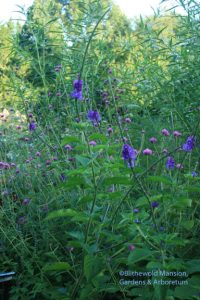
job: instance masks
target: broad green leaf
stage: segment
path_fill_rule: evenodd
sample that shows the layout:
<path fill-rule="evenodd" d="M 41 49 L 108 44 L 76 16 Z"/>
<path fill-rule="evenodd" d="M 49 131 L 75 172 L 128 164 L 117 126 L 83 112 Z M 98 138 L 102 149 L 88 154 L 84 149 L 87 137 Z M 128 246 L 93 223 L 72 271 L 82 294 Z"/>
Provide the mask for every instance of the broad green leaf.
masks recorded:
<path fill-rule="evenodd" d="M 148 249 L 136 249 L 134 250 L 129 254 L 128 259 L 128 265 L 133 265 L 137 262 L 144 260 L 145 260 L 153 255 L 153 252 Z"/>
<path fill-rule="evenodd" d="M 78 214 L 75 210 L 69 209 L 59 209 L 61 210 L 54 211 L 49 213 L 47 217 L 46 216 L 45 220 L 51 220 L 56 218 L 67 217 L 73 217 L 77 215 Z"/>
<path fill-rule="evenodd" d="M 77 161 L 78 161 L 82 164 L 81 165 L 85 167 L 86 166 L 91 162 L 91 158 L 83 156 L 77 155 L 75 157 Z"/>
<path fill-rule="evenodd" d="M 117 184 L 128 185 L 132 185 L 133 183 L 133 181 L 126 177 L 108 177 L 110 178 L 106 178 L 104 179 L 102 184 L 105 185 Z"/>
<path fill-rule="evenodd" d="M 200 193 L 200 186 L 189 186 L 185 188 L 187 189 L 186 190 L 190 192 L 196 192 Z"/>
<path fill-rule="evenodd" d="M 103 259 L 100 258 L 95 256 L 90 255 L 86 255 L 84 259 L 84 273 L 88 281 L 94 277 L 102 270 L 103 264 Z"/>
<path fill-rule="evenodd" d="M 175 291 L 174 296 L 178 298 L 178 299 L 185 300 L 193 299 L 193 296 L 197 295 L 197 294 L 199 291 L 199 289 L 191 288 L 193 287 L 188 287 L 188 285 L 184 286 L 176 287 Z"/>
<path fill-rule="evenodd" d="M 61 146 L 63 146 L 67 144 L 75 142 L 73 143 L 80 143 L 80 139 L 76 138 L 78 137 L 72 136 L 66 136 L 66 138 L 65 136 L 61 142 Z"/>
<path fill-rule="evenodd" d="M 178 208 L 180 208 L 191 207 L 192 201 L 191 199 L 185 198 L 177 198 L 179 199 L 174 199 L 174 202 L 172 206 Z"/>
<path fill-rule="evenodd" d="M 183 221 L 179 224 L 182 226 L 186 229 L 189 230 L 193 228 L 194 224 L 194 220 L 185 220 L 187 221 Z"/>
<path fill-rule="evenodd" d="M 172 183 L 171 179 L 169 177 L 165 176 L 148 176 L 147 179 L 148 180 L 152 182 L 165 183 L 163 184 L 171 185 Z"/>
<path fill-rule="evenodd" d="M 48 264 L 45 266 L 44 266 L 43 270 L 46 271 L 67 271 L 71 269 L 70 265 L 66 262 L 55 262 L 57 263 Z"/>
<path fill-rule="evenodd" d="M 103 142 L 106 142 L 107 141 L 107 137 L 106 139 L 105 135 L 99 133 L 95 133 L 91 135 L 90 134 L 89 140 L 91 141 L 92 140 L 96 140 L 94 141 L 99 140 Z"/>

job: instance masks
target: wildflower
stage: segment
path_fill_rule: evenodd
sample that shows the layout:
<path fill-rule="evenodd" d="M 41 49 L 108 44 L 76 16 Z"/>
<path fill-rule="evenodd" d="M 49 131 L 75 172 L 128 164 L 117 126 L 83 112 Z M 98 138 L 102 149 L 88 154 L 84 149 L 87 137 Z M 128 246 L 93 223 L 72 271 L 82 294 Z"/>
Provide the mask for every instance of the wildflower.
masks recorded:
<path fill-rule="evenodd" d="M 136 247 L 132 244 L 130 244 L 129 246 L 128 244 L 128 249 L 129 251 L 133 251 L 135 248 Z"/>
<path fill-rule="evenodd" d="M 170 135 L 169 131 L 167 129 L 163 129 L 162 132 L 163 135 L 168 136 Z"/>
<path fill-rule="evenodd" d="M 128 161 L 128 166 L 130 167 L 134 167 L 134 163 L 136 158 L 137 153 L 138 152 L 129 145 L 128 144 L 124 144 L 122 151 L 122 156 L 124 160 Z"/>
<path fill-rule="evenodd" d="M 16 129 L 20 129 L 18 130 L 22 129 L 22 126 L 18 125 L 17 124 Z"/>
<path fill-rule="evenodd" d="M 183 150 L 188 152 L 192 151 L 195 146 L 196 142 L 196 138 L 193 136 L 189 136 L 186 141 L 186 142 L 183 146 L 182 148 Z"/>
<path fill-rule="evenodd" d="M 133 210 L 134 213 L 138 213 L 139 211 L 140 210 L 136 208 L 134 209 Z"/>
<path fill-rule="evenodd" d="M 168 157 L 168 159 L 166 163 L 166 168 L 169 169 L 174 169 L 175 165 L 175 161 L 174 161 L 173 157 Z"/>
<path fill-rule="evenodd" d="M 37 158 L 38 157 L 42 156 L 41 155 L 41 154 L 38 150 L 36 153 Z"/>
<path fill-rule="evenodd" d="M 179 169 L 183 169 L 183 165 L 179 163 L 177 165 L 176 163 L 176 168 Z"/>
<path fill-rule="evenodd" d="M 64 146 L 64 149 L 71 151 L 72 150 L 72 146 L 68 144 Z"/>
<path fill-rule="evenodd" d="M 61 92 L 58 91 L 56 94 L 57 97 L 61 97 L 62 93 L 61 95 Z"/>
<path fill-rule="evenodd" d="M 33 117 L 33 114 L 32 113 L 28 113 L 28 117 L 31 118 Z"/>
<path fill-rule="evenodd" d="M 138 219 L 136 219 L 133 221 L 137 224 L 140 224 L 142 222 Z"/>
<path fill-rule="evenodd" d="M 127 123 L 131 123 L 132 122 L 130 118 L 125 118 L 125 122 Z"/>
<path fill-rule="evenodd" d="M 148 149 L 143 150 L 143 154 L 146 155 L 152 155 L 153 151 L 152 150 L 147 148 Z"/>
<path fill-rule="evenodd" d="M 90 141 L 89 144 L 93 146 L 95 146 L 97 144 L 96 141 Z"/>
<path fill-rule="evenodd" d="M 88 112 L 88 118 L 94 125 L 98 125 L 98 124 L 101 120 L 101 118 L 98 112 L 99 111 L 95 111 L 91 110 Z"/>
<path fill-rule="evenodd" d="M 178 131 L 174 131 L 173 134 L 175 137 L 180 137 L 182 134 Z"/>
<path fill-rule="evenodd" d="M 107 130 L 107 131 L 109 134 L 113 133 L 113 130 L 110 126 Z"/>
<path fill-rule="evenodd" d="M 154 137 L 152 137 L 148 140 L 152 143 L 156 143 L 157 141 L 158 140 Z"/>
<path fill-rule="evenodd" d="M 26 223 L 26 218 L 24 217 L 20 217 L 17 222 L 18 224 L 22 224 Z"/>
<path fill-rule="evenodd" d="M 191 174 L 192 176 L 193 177 L 197 177 L 199 175 L 194 171 L 193 170 Z"/>
<path fill-rule="evenodd" d="M 46 160 L 46 164 L 47 166 L 51 164 L 51 161 L 50 160 Z"/>
<path fill-rule="evenodd" d="M 62 70 L 62 65 L 60 64 L 56 66 L 55 66 L 54 70 L 56 71 L 54 72 L 60 72 L 61 68 Z"/>
<path fill-rule="evenodd" d="M 168 153 L 168 150 L 164 148 L 162 151 L 165 155 L 166 154 Z"/>
<path fill-rule="evenodd" d="M 160 226 L 159 230 L 162 231 L 164 231 L 164 227 L 162 226 Z"/>
<path fill-rule="evenodd" d="M 158 207 L 159 205 L 160 204 L 156 201 L 152 201 L 154 202 L 151 202 L 151 207 L 154 208 Z"/>
<path fill-rule="evenodd" d="M 49 98 L 52 94 L 49 90 L 48 95 Z"/>
<path fill-rule="evenodd" d="M 66 177 L 64 173 L 63 172 L 60 176 L 60 180 L 63 181 L 67 180 L 66 179 Z"/>
<path fill-rule="evenodd" d="M 75 80 L 74 79 L 73 85 L 74 89 L 72 93 L 71 92 L 71 97 L 76 99 L 81 100 L 83 99 L 82 93 L 82 89 L 83 81 L 79 78 Z"/>
<path fill-rule="evenodd" d="M 26 198 L 25 198 L 22 203 L 24 205 L 26 205 L 30 203 L 30 199 Z"/>
<path fill-rule="evenodd" d="M 34 131 L 36 128 L 36 123 L 33 121 L 29 123 L 29 131 Z"/>

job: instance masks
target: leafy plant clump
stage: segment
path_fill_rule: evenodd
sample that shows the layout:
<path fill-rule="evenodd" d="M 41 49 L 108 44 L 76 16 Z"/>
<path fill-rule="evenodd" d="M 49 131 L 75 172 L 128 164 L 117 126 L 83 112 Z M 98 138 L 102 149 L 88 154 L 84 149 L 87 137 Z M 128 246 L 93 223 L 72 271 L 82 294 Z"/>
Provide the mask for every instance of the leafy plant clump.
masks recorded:
<path fill-rule="evenodd" d="M 195 1 L 180 0 L 175 2 L 184 10 L 183 16 L 173 12 L 173 8 L 163 13 L 157 11 L 152 17 L 134 20 L 134 24 L 124 16 L 117 6 L 108 0 L 82 1 L 36 0 L 26 13 L 21 7 L 26 22 L 22 25 L 10 22 L 5 25 L 0 25 L 1 37 L 0 51 L 5 57 L 0 64 L 1 85 L 0 94 L 0 250 L 1 272 L 16 272 L 10 286 L 9 300 L 22 300 L 121 299 L 154 299 L 159 300 L 200 299 L 199 212 L 200 175 L 199 167 L 200 147 L 199 124 L 200 75 L 199 66 L 199 4 Z"/>

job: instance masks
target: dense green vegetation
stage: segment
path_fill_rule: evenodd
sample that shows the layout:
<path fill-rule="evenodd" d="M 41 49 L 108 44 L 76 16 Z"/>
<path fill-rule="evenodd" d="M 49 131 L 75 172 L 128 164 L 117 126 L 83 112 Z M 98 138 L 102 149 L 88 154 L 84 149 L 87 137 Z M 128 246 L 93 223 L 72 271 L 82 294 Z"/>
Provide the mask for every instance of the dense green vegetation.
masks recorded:
<path fill-rule="evenodd" d="M 16 271 L 9 295 L 9 300 L 17 300 L 124 299 L 161 300 L 200 299 L 200 260 L 199 249 L 200 211 L 199 202 L 200 184 L 199 169 L 200 147 L 199 137 L 200 105 L 200 44 L 199 1 L 180 0 L 176 3 L 184 8 L 185 15 L 176 15 L 172 9 L 164 13 L 157 12 L 149 18 L 132 21 L 127 19 L 116 5 L 108 0 L 81 1 L 69 0 L 35 0 L 33 6 L 26 12 L 21 9 L 25 21 L 23 25 L 11 22 L 0 26 L 0 75 L 1 79 L 0 96 L 0 260 L 2 272 Z"/>

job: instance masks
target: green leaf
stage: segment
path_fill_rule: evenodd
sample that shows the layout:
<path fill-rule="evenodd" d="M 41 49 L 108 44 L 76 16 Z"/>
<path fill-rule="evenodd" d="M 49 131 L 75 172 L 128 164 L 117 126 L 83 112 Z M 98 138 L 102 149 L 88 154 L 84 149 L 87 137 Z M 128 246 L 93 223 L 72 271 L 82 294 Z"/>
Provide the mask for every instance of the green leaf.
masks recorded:
<path fill-rule="evenodd" d="M 102 184 L 105 185 L 118 184 L 127 185 L 131 185 L 133 184 L 132 180 L 128 179 L 130 178 L 124 177 L 108 177 L 110 178 L 106 178 L 104 179 Z"/>
<path fill-rule="evenodd" d="M 196 192 L 200 193 L 200 186 L 188 186 L 190 187 L 186 187 L 186 190 L 190 192 L 191 191 L 192 192 Z"/>
<path fill-rule="evenodd" d="M 91 161 L 92 160 L 88 157 L 77 155 L 75 157 L 77 161 L 79 161 L 84 167 L 88 165 Z"/>
<path fill-rule="evenodd" d="M 84 273 L 88 281 L 97 275 L 102 269 L 103 263 L 103 259 L 101 258 L 90 255 L 86 255 L 84 259 Z"/>
<path fill-rule="evenodd" d="M 187 221 L 183 221 L 179 224 L 182 226 L 186 229 L 189 230 L 191 230 L 194 225 L 194 220 L 185 220 Z"/>
<path fill-rule="evenodd" d="M 188 274 L 193 274 L 191 273 L 199 272 L 200 268 L 200 259 L 193 259 L 195 260 L 191 260 L 186 263 L 187 269 Z"/>
<path fill-rule="evenodd" d="M 153 255 L 153 252 L 148 249 L 136 249 L 130 253 L 128 257 L 128 265 L 133 265 L 137 262 L 144 260 L 145 260 Z"/>
<path fill-rule="evenodd" d="M 148 176 L 147 179 L 148 180 L 152 182 L 154 182 L 163 183 L 168 185 L 172 185 L 172 182 L 170 178 L 166 176 Z"/>
<path fill-rule="evenodd" d="M 172 206 L 178 208 L 180 208 L 191 207 L 192 203 L 192 200 L 187 198 L 177 198 L 179 199 L 175 199 L 175 201 Z"/>
<path fill-rule="evenodd" d="M 95 133 L 91 135 L 90 134 L 89 140 L 96 140 L 94 141 L 99 140 L 102 142 L 106 142 L 107 141 L 107 137 L 106 139 L 105 135 L 99 133 Z"/>
<path fill-rule="evenodd" d="M 56 262 L 58 263 L 48 264 L 45 266 L 43 268 L 44 271 L 67 271 L 71 269 L 70 265 L 66 262 Z"/>
<path fill-rule="evenodd" d="M 61 210 L 54 211 L 49 213 L 47 217 L 46 216 L 45 220 L 51 220 L 56 218 L 67 217 L 73 217 L 77 215 L 78 213 L 75 211 L 71 209 L 59 209 Z"/>
<path fill-rule="evenodd" d="M 61 146 L 63 146 L 67 144 L 75 142 L 73 143 L 80 143 L 80 139 L 76 138 L 78 137 L 70 136 L 66 136 L 61 142 Z"/>
<path fill-rule="evenodd" d="M 178 298 L 178 299 L 185 300 L 193 299 L 193 296 L 199 292 L 199 289 L 197 289 L 190 287 L 186 286 L 182 286 L 180 287 L 176 287 L 175 291 L 174 296 Z"/>

